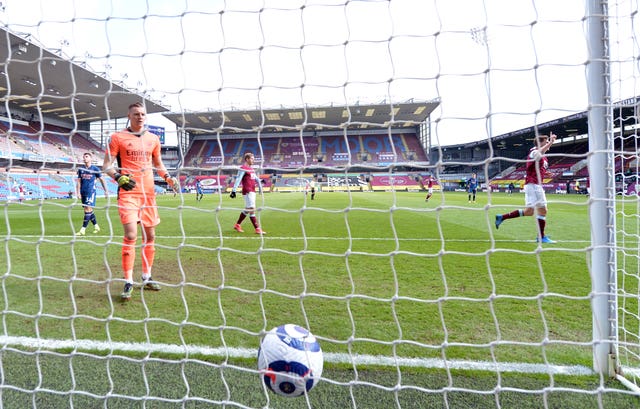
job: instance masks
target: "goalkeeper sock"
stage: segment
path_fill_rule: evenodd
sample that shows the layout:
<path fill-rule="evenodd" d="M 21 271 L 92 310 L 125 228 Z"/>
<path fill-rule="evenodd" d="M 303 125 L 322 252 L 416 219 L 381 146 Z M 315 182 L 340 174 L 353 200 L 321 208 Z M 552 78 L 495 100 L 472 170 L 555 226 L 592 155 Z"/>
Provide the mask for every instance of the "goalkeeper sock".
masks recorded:
<path fill-rule="evenodd" d="M 253 225 L 255 229 L 259 228 L 259 225 L 257 219 L 254 214 L 251 214 L 250 216 L 250 220 Z"/>
<path fill-rule="evenodd" d="M 93 225 L 96 225 L 97 224 L 97 220 L 94 212 L 93 211 L 89 214 L 91 215 L 90 220 Z"/>
<path fill-rule="evenodd" d="M 122 267 L 125 275 L 125 279 L 130 280 L 132 279 L 132 274 L 134 266 L 136 252 L 135 245 L 137 240 L 132 240 L 124 238 L 123 242 L 122 253 Z"/>
<path fill-rule="evenodd" d="M 154 239 L 143 243 L 142 252 L 142 265 L 143 279 L 145 275 L 150 276 L 151 269 L 153 265 L 155 253 Z"/>

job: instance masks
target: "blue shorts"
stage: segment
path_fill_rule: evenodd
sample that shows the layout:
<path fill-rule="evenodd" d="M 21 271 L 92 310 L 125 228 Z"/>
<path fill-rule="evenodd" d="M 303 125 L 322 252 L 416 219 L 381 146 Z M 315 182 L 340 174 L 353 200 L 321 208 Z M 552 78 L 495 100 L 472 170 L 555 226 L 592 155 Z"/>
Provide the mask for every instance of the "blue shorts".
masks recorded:
<path fill-rule="evenodd" d="M 90 194 L 86 194 L 81 192 L 81 202 L 83 206 L 91 207 L 95 207 L 96 201 L 96 192 L 94 192 Z"/>

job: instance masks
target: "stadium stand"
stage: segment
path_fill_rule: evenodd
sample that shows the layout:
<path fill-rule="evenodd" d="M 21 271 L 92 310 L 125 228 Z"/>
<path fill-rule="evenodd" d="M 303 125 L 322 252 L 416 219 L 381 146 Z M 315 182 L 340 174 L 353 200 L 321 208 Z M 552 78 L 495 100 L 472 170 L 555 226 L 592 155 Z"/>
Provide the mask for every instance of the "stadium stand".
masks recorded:
<path fill-rule="evenodd" d="M 0 200 L 16 200 L 18 197 L 18 185 L 24 185 L 27 193 L 25 199 L 30 200 L 43 199 L 41 200 L 70 198 L 70 194 L 75 194 L 76 174 L 68 171 L 63 173 L 62 172 L 46 171 L 34 173 L 33 171 L 13 171 L 9 172 L 0 172 Z M 117 194 L 117 183 L 109 178 L 105 178 L 110 197 Z M 98 195 L 102 195 L 100 189 Z"/>
<path fill-rule="evenodd" d="M 393 189 L 419 190 L 424 188 L 421 177 L 413 177 L 411 173 L 377 172 L 365 167 L 384 167 L 391 164 L 412 163 L 428 165 L 428 158 L 416 134 L 411 132 L 397 132 L 392 134 L 370 131 L 366 133 L 351 132 L 348 136 L 335 131 L 302 136 L 298 134 L 256 136 L 236 135 L 225 135 L 218 138 L 207 135 L 194 136 L 183 162 L 177 150 L 163 150 L 163 158 L 169 168 L 179 169 L 188 185 L 191 177 L 200 175 L 216 182 L 208 186 L 214 192 L 215 186 L 228 187 L 236 167 L 240 165 L 244 151 L 255 151 L 257 161 L 264 170 L 273 169 L 274 174 L 286 173 L 288 169 L 312 170 L 306 181 L 297 183 L 287 178 L 264 175 L 265 191 L 292 191 L 302 189 L 306 183 L 313 181 L 329 190 L 343 190 L 348 186 L 352 188 L 381 191 Z M 68 186 L 44 183 L 45 172 L 34 179 L 29 169 L 41 170 L 43 162 L 47 164 L 46 169 L 68 169 L 80 163 L 82 152 L 91 151 L 101 162 L 103 149 L 97 142 L 62 126 L 4 118 L 0 118 L 0 159 L 11 160 L 27 169 L 24 182 L 34 197 L 51 198 L 68 196 Z M 550 157 L 550 167 L 544 186 L 547 191 L 573 190 L 577 180 L 588 180 L 585 153 L 588 147 L 584 139 L 557 145 Z M 502 191 L 512 182 L 518 189 L 524 181 L 524 156 L 510 160 L 511 166 L 494 175 L 489 184 L 492 189 Z M 475 170 L 472 165 L 453 164 L 444 168 L 440 179 L 451 189 L 455 189 L 462 180 Z M 350 173 L 345 183 L 343 174 L 329 176 L 323 173 L 332 166 L 346 167 L 363 173 Z M 629 161 L 618 160 L 615 166 L 630 174 L 637 172 Z M 625 140 L 625 149 L 635 153 L 637 137 L 630 137 Z M 472 147 L 466 147 L 458 156 L 474 158 L 478 155 Z M 0 193 L 0 199 L 11 196 L 11 188 L 6 186 Z M 225 172 L 220 177 L 212 179 L 208 173 L 221 169 Z M 621 191 L 630 183 L 625 179 L 621 184 Z M 515 151 L 510 156 L 517 156 Z"/>
<path fill-rule="evenodd" d="M 378 133 L 374 134 L 341 136 L 343 135 L 288 136 L 253 138 L 243 137 L 217 139 L 213 137 L 209 139 L 198 137 L 193 141 L 185 156 L 185 162 L 188 166 L 211 169 L 223 166 L 240 165 L 243 152 L 252 151 L 256 156 L 256 162 L 261 163 L 263 168 L 273 168 L 282 169 L 315 166 L 344 166 L 348 164 L 369 164 L 375 166 L 387 166 L 393 163 L 402 162 L 427 163 L 427 158 L 416 135 L 407 133 L 391 135 Z"/>
<path fill-rule="evenodd" d="M 22 139 L 17 137 L 13 134 L 9 134 L 3 131 L 2 135 L 4 144 L 3 142 L 2 157 L 10 159 L 21 159 L 24 157 L 28 158 L 29 152 L 30 152 L 29 148 Z"/>
<path fill-rule="evenodd" d="M 202 151 L 205 145 L 208 141 L 200 139 L 197 139 L 192 142 L 191 146 L 185 156 L 184 166 L 189 167 L 204 167 Z"/>
<path fill-rule="evenodd" d="M 163 159 L 163 162 L 168 169 L 177 169 L 180 165 L 180 158 L 179 151 L 175 149 L 161 148 L 161 155 Z"/>
<path fill-rule="evenodd" d="M 30 124 L 22 121 L 9 122 L 8 118 L 1 118 L 0 123 L 0 133 L 7 136 L 13 144 L 9 145 L 11 152 L 2 152 L 3 156 L 22 160 L 35 161 L 73 163 L 81 162 L 82 154 L 88 151 L 97 154 L 96 159 L 102 158 L 102 149 L 97 143 L 69 130 L 56 126 L 45 124 L 42 130 L 37 123 Z M 3 147 L 8 145 L 4 143 Z"/>
<path fill-rule="evenodd" d="M 301 139 L 300 137 L 283 137 L 275 139 L 265 139 L 263 149 L 265 160 L 265 167 L 271 166 L 275 167 L 290 168 L 302 167 L 311 165 L 314 159 L 314 155 L 318 148 L 318 142 L 315 138 L 305 137 Z M 277 144 L 273 143 L 277 140 Z"/>

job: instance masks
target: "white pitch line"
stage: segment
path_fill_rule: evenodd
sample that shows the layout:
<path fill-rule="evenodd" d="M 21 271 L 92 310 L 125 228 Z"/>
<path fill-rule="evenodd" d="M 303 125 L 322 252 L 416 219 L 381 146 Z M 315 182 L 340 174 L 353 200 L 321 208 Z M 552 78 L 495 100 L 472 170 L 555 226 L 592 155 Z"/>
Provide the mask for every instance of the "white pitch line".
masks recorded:
<path fill-rule="evenodd" d="M 372 365 L 391 367 L 416 367 L 436 369 L 455 369 L 498 372 L 533 373 L 543 374 L 588 376 L 595 374 L 592 369 L 580 365 L 570 366 L 523 363 L 513 363 L 454 360 L 448 361 L 432 358 L 411 358 L 365 355 L 352 355 L 340 353 L 324 353 L 324 361 L 332 363 Z M 257 358 L 257 349 L 226 347 L 212 347 L 189 345 L 138 343 L 97 341 L 91 340 L 58 340 L 24 337 L 0 336 L 0 345 L 22 347 L 37 349 L 76 349 L 86 351 L 111 351 L 177 354 L 195 354 L 207 356 L 242 358 Z"/>
<path fill-rule="evenodd" d="M 214 239 L 235 240 L 280 240 L 284 241 L 291 240 L 314 240 L 318 241 L 323 240 L 348 240 L 357 241 L 361 240 L 370 241 L 396 241 L 400 242 L 421 241 L 427 241 L 440 242 L 444 239 L 427 237 L 421 238 L 395 238 L 391 237 L 387 238 L 355 237 L 348 238 L 342 237 L 302 237 L 280 236 L 250 236 L 235 235 L 231 236 L 188 236 L 188 239 L 199 240 L 210 240 Z M 48 235 L 44 236 L 38 235 L 11 235 L 7 238 L 22 239 L 41 239 L 45 240 L 54 238 L 59 239 L 73 239 L 74 235 Z M 75 241 L 91 241 L 92 238 L 112 238 L 113 241 L 118 243 L 122 236 L 90 235 L 85 236 L 75 236 Z M 494 242 L 499 243 L 512 243 L 516 242 L 525 243 L 535 243 L 535 240 L 531 239 L 518 240 L 514 239 L 495 239 Z M 461 239 L 447 239 L 446 242 L 457 242 L 470 243 L 489 242 L 489 240 Z M 561 240 L 556 243 L 578 243 L 589 244 L 590 240 Z M 162 239 L 171 239 L 184 240 L 187 236 L 167 236 L 157 235 L 156 237 Z"/>

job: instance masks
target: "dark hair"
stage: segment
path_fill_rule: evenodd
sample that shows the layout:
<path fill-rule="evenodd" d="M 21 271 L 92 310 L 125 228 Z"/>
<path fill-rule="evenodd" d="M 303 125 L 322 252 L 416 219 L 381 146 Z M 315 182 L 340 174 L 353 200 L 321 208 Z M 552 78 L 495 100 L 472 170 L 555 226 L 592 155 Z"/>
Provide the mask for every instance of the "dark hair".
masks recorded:
<path fill-rule="evenodd" d="M 537 144 L 541 144 L 547 141 L 549 137 L 548 135 L 538 135 L 536 138 L 536 140 Z"/>

